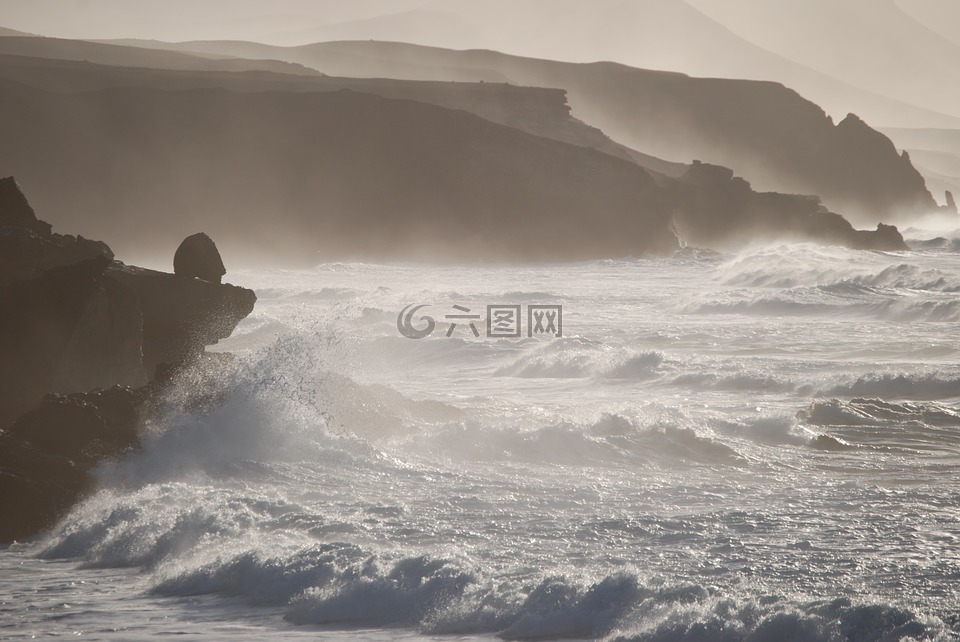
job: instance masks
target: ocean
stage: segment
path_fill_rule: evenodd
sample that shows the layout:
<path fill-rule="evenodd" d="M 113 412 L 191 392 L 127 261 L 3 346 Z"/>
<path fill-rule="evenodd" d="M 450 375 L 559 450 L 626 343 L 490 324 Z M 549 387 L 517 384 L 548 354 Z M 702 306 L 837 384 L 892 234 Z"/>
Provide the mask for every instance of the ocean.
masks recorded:
<path fill-rule="evenodd" d="M 960 640 L 960 241 L 913 231 L 914 251 L 890 253 L 801 245 L 759 247 L 731 255 L 687 248 L 673 257 L 542 265 L 323 264 L 308 270 L 252 270 L 229 273 L 227 280 L 257 290 L 256 311 L 214 350 L 236 355 L 216 376 L 217 405 L 184 403 L 194 382 L 185 380 L 146 429 L 142 449 L 99 466 L 98 489 L 49 532 L 0 551 L 0 639 L 80 636 L 84 639 L 137 640 L 162 634 L 202 640 L 318 639 L 322 640 L 607 639 L 648 641 Z M 427 315 L 435 321 L 432 333 L 416 340 L 400 333 L 428 329 Z"/>

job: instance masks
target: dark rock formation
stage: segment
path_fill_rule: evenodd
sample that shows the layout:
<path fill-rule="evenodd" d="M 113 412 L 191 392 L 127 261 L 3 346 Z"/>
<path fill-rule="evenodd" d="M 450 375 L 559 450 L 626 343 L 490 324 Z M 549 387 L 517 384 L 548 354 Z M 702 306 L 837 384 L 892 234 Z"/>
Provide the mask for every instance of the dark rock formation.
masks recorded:
<path fill-rule="evenodd" d="M 0 422 L 5 422 L 38 403 L 48 391 L 62 393 L 90 390 L 115 384 L 141 385 L 147 382 L 141 355 L 142 319 L 135 292 L 103 274 L 110 260 L 100 256 L 71 265 L 52 268 L 38 277 L 13 284 L 0 290 L 0 296 L 5 312 L 0 318 L 0 351 L 4 356 L 4 367 L 0 372 Z"/>
<path fill-rule="evenodd" d="M 946 206 L 947 210 L 953 213 L 958 213 L 958 209 L 957 204 L 951 191 L 945 191 L 945 196 Z"/>
<path fill-rule="evenodd" d="M 849 247 L 856 249 L 868 249 L 886 251 L 899 251 L 909 249 L 897 227 L 893 225 L 878 223 L 876 230 L 872 231 L 864 230 L 855 230 Z"/>
<path fill-rule="evenodd" d="M 77 464 L 89 466 L 97 463 L 102 457 L 139 444 L 137 428 L 140 406 L 146 395 L 146 389 L 115 386 L 108 389 L 67 395 L 49 394 L 38 407 L 24 414 L 7 430 L 7 434 L 52 455 L 70 458 Z"/>
<path fill-rule="evenodd" d="M 161 394 L 164 385 L 147 379 L 162 363 L 165 382 L 203 357 L 204 347 L 229 335 L 238 322 L 252 310 L 256 297 L 250 290 L 132 267 L 114 261 L 112 252 L 105 244 L 51 233 L 49 225 L 38 220 L 14 180 L 0 180 L 0 308 L 0 355 L 3 359 L 0 375 L 0 516 L 0 543 L 28 536 L 66 510 L 89 487 L 89 472 L 98 461 L 137 445 L 140 420 L 148 402 Z"/>
<path fill-rule="evenodd" d="M 742 245 L 744 239 L 763 239 L 793 241 L 805 241 L 844 246 L 855 249 L 904 250 L 909 249 L 895 226 L 880 224 L 875 231 L 856 230 L 841 216 L 827 210 L 815 196 L 754 192 L 748 182 L 738 177 L 728 168 L 695 161 L 677 183 L 679 207 L 674 221 L 681 236 L 691 244 L 715 248 L 736 247 Z"/>
<path fill-rule="evenodd" d="M 20 417 L 7 431 L 0 433 L 0 504 L 3 508 L 4 519 L 0 521 L 0 543 L 25 538 L 51 524 L 85 493 L 91 485 L 89 471 L 103 458 L 117 455 L 137 446 L 140 409 L 146 396 L 145 389 L 137 390 L 124 387 L 115 387 L 108 390 L 68 395 L 48 395 L 39 406 Z"/>
<path fill-rule="evenodd" d="M 18 282 L 37 277 L 53 268 L 73 265 L 97 259 L 105 259 L 108 264 L 114 255 L 104 243 L 68 235 L 52 234 L 43 235 L 26 228 L 0 224 L 0 288 Z"/>
<path fill-rule="evenodd" d="M 142 385 L 146 380 L 141 358 L 142 320 L 136 297 L 132 291 L 103 274 L 114 256 L 105 244 L 76 237 L 52 234 L 49 225 L 38 220 L 13 178 L 0 179 L 0 306 L 5 311 L 0 317 L 0 351 L 5 361 L 0 373 L 0 427 L 40 401 L 45 393 L 85 391 L 114 384 Z"/>
<path fill-rule="evenodd" d="M 43 237 L 51 234 L 51 226 L 47 223 L 38 220 L 33 210 L 13 176 L 0 179 L 0 225 L 17 227 L 35 232 Z"/>
<path fill-rule="evenodd" d="M 209 282 L 221 283 L 222 276 L 226 273 L 219 251 L 211 238 L 204 233 L 197 233 L 186 238 L 177 249 L 173 261 L 175 274 L 192 278 L 195 277 Z"/>
<path fill-rule="evenodd" d="M 873 129 L 852 112 L 836 125 L 832 137 L 822 137 L 823 150 L 805 160 L 805 169 L 823 188 L 816 193 L 832 200 L 840 207 L 862 210 L 873 213 L 874 217 L 881 218 L 905 214 L 922 214 L 935 209 L 936 204 L 926 187 L 924 178 L 913 166 L 908 153 L 904 151 L 899 154 L 891 140 L 883 134 Z"/>
<path fill-rule="evenodd" d="M 108 262 L 114 258 L 107 244 L 67 235 L 53 234 L 48 223 L 38 220 L 32 208 L 13 177 L 0 178 L 0 288 L 12 283 L 36 277 L 53 267 L 76 264 L 99 257 L 105 257 Z"/>
<path fill-rule="evenodd" d="M 222 285 L 114 262 L 106 271 L 107 275 L 136 293 L 143 319 L 143 336 L 142 347 L 144 368 L 152 375 L 159 364 L 176 364 L 190 361 L 202 353 L 205 347 L 229 336 L 238 323 L 253 310 L 256 299 L 253 291 L 227 284 Z"/>

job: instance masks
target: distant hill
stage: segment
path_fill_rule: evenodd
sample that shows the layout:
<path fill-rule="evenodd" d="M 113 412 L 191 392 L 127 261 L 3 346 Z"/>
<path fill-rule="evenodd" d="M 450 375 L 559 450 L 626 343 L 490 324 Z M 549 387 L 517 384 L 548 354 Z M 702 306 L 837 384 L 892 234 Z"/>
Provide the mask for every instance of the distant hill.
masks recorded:
<path fill-rule="evenodd" d="M 734 168 L 759 189 L 820 195 L 829 208 L 843 212 L 858 223 L 870 225 L 893 218 L 907 218 L 936 206 L 921 177 L 907 157 L 901 157 L 888 139 L 855 116 L 836 124 L 819 107 L 779 83 L 692 77 L 683 74 L 645 70 L 612 63 L 574 64 L 517 57 L 489 51 L 459 51 L 386 42 L 334 42 L 279 49 L 257 44 L 229 42 L 194 42 L 175 45 L 186 50 L 254 57 L 271 56 L 303 64 L 332 75 L 367 75 L 416 79 L 419 69 L 442 70 L 448 80 L 476 81 L 494 71 L 515 84 L 566 88 L 573 115 L 627 146 L 661 158 L 684 162 L 698 159 Z M 361 67 L 354 67 L 354 60 L 363 60 Z"/>
<path fill-rule="evenodd" d="M 500 83 L 462 83 L 362 78 L 327 77 L 316 72 L 312 75 L 267 73 L 261 71 L 233 72 L 117 67 L 67 59 L 26 57 L 0 54 L 0 76 L 36 88 L 57 91 L 84 91 L 121 87 L 136 87 L 175 90 L 205 88 L 221 88 L 239 91 L 332 91 L 347 89 L 393 98 L 409 99 L 470 112 L 491 121 L 545 137 L 599 150 L 662 173 L 677 174 L 685 169 L 684 165 L 671 163 L 633 150 L 613 141 L 599 130 L 571 117 L 564 89 L 514 86 Z M 231 61 L 236 65 L 256 66 L 258 62 Z M 45 52 L 48 57 L 57 54 L 55 50 Z"/>
<path fill-rule="evenodd" d="M 136 11 L 129 11 L 130 0 L 102 0 L 72 3 L 55 0 L 30 0 L 35 16 L 46 8 L 51 18 L 33 23 L 53 36 L 82 38 L 138 37 L 175 41 L 202 39 L 249 40 L 287 46 L 334 40 L 383 40 L 459 49 L 489 49 L 522 56 L 578 62 L 611 61 L 636 67 L 680 72 L 700 76 L 779 81 L 821 105 L 836 121 L 852 111 L 876 126 L 923 127 L 960 127 L 960 117 L 948 86 L 956 60 L 930 58 L 929 38 L 913 38 L 923 29 L 941 41 L 960 43 L 956 27 L 960 17 L 954 0 L 815 0 L 808 2 L 781 2 L 765 0 L 427 0 L 385 0 L 378 2 L 282 2 L 266 12 L 254 3 L 227 0 L 140 2 Z"/>
<path fill-rule="evenodd" d="M 955 27 L 960 23 L 960 4 L 949 0 L 896 0 L 897 6 L 919 23 L 955 44 L 960 45 L 960 34 Z"/>
<path fill-rule="evenodd" d="M 11 29 L 0 26 L 0 37 L 8 37 L 6 36 L 15 37 L 31 36 L 34 34 L 29 34 L 24 32 Z"/>
<path fill-rule="evenodd" d="M 293 63 L 276 60 L 238 60 L 233 58 L 201 56 L 157 49 L 138 48 L 74 40 L 26 36 L 0 39 L 0 54 L 92 62 L 112 66 L 177 70 L 268 71 L 290 74 L 317 75 L 315 70 Z"/>
<path fill-rule="evenodd" d="M 699 159 L 735 168 L 759 189 L 820 195 L 829 208 L 845 212 L 858 223 L 869 225 L 894 218 L 905 218 L 936 206 L 912 164 L 858 118 L 844 120 L 844 128 L 836 128 L 817 106 L 776 83 L 693 78 L 680 74 L 642 70 L 609 63 L 578 65 L 514 57 L 492 52 L 460 52 L 392 43 L 324 43 L 286 49 L 244 42 L 139 43 L 156 49 L 45 38 L 19 38 L 0 41 L 0 53 L 148 68 L 191 71 L 273 71 L 288 75 L 381 76 L 386 78 L 462 81 L 458 88 L 434 84 L 394 84 L 356 80 L 321 80 L 327 89 L 348 88 L 468 110 L 492 121 L 564 141 L 589 146 L 636 162 L 655 171 L 671 173 L 671 166 L 656 159 L 665 158 L 686 163 Z M 623 146 L 613 142 L 601 132 L 571 118 L 565 107 L 544 109 L 541 103 L 532 108 L 518 104 L 519 93 L 507 88 L 466 89 L 462 82 L 477 83 L 492 77 L 506 79 L 516 84 L 564 88 L 576 117 L 603 130 Z M 299 85 L 297 89 L 315 89 L 317 85 Z M 283 89 L 293 88 L 294 82 L 286 81 Z M 165 48 L 189 50 L 185 54 Z M 276 77 L 263 80 L 276 85 Z"/>
<path fill-rule="evenodd" d="M 0 174 L 13 174 L 35 196 L 34 207 L 65 230 L 78 229 L 122 247 L 127 255 L 175 244 L 187 234 L 202 229 L 233 252 L 274 262 L 303 263 L 350 258 L 405 258 L 565 260 L 671 252 L 678 244 L 670 228 L 673 201 L 639 165 L 603 153 L 527 134 L 463 112 L 412 101 L 394 100 L 352 91 L 243 93 L 220 90 L 164 91 L 130 88 L 56 95 L 0 80 L 0 122 L 18 123 L 5 132 L 0 152 Z"/>
<path fill-rule="evenodd" d="M 600 131 L 571 117 L 564 90 L 489 83 L 407 81 L 277 73 L 242 60 L 229 60 L 243 71 L 119 67 L 56 57 L 73 52 L 54 41 L 44 58 L 0 54 L 0 119 L 18 124 L 5 134 L 0 151 L 0 173 L 16 175 L 33 192 L 35 202 L 60 229 L 94 232 L 128 254 L 169 253 L 169 248 L 199 228 L 212 234 L 235 255 L 265 262 L 296 265 L 347 258 L 566 260 L 668 252 L 677 248 L 676 231 L 695 244 L 732 249 L 760 239 L 799 240 L 883 249 L 904 248 L 895 228 L 856 232 L 845 219 L 822 208 L 815 198 L 757 193 L 725 167 L 671 163 L 615 143 Z"/>
<path fill-rule="evenodd" d="M 937 89 L 953 75 L 956 59 L 931 60 L 927 55 L 930 43 L 914 36 L 921 26 L 898 11 L 891 0 L 817 0 L 794 2 L 763 0 L 523 0 L 433 0 L 418 8 L 359 20 L 307 24 L 284 35 L 282 44 L 345 40 L 382 40 L 458 49 L 488 49 L 521 56 L 576 62 L 612 61 L 636 67 L 679 72 L 697 76 L 768 80 L 782 83 L 823 106 L 836 120 L 853 111 L 878 126 L 959 127 L 960 112 L 949 88 Z M 932 73 L 921 63 L 927 60 L 945 71 Z M 901 1 L 907 11 L 922 0 Z M 955 32 L 956 19 L 942 24 Z M 905 87 L 918 87 L 924 94 L 901 90 Z M 888 69 L 905 76 L 886 76 Z"/>
<path fill-rule="evenodd" d="M 921 0 L 806 0 L 800 2 L 781 2 L 766 0 L 692 0 L 702 11 L 724 24 L 741 37 L 779 55 L 857 87 L 885 96 L 896 98 L 956 117 L 960 115 L 960 83 L 955 82 L 960 61 L 960 45 L 915 19 L 914 14 L 927 21 L 936 14 Z M 955 0 L 941 0 L 938 4 L 944 32 L 956 38 L 960 10 Z M 896 121 L 877 121 L 877 125 L 896 125 Z"/>

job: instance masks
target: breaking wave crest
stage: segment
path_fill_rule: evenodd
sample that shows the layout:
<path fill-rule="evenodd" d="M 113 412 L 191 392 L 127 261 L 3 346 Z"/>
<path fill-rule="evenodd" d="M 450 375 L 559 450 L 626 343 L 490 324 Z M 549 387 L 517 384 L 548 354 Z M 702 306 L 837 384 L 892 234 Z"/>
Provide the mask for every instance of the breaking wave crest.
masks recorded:
<path fill-rule="evenodd" d="M 559 339 L 538 348 L 496 371 L 496 375 L 526 378 L 586 378 L 590 377 L 616 379 L 649 379 L 659 376 L 664 362 L 664 355 L 659 352 L 623 353 L 612 349 L 605 344 L 576 337 Z"/>
<path fill-rule="evenodd" d="M 716 640 L 750 642 L 792 640 L 839 642 L 845 640 L 948 640 L 949 628 L 937 618 L 919 615 L 906 609 L 878 604 L 856 604 L 848 599 L 795 601 L 778 595 L 728 596 L 707 585 L 670 583 L 661 578 L 644 578 L 638 573 L 622 572 L 591 580 L 588 576 L 524 574 L 497 578 L 469 560 L 429 556 L 396 557 L 374 553 L 352 543 L 319 543 L 276 554 L 253 548 L 236 551 L 206 551 L 213 559 L 183 568 L 183 562 L 161 566 L 160 562 L 197 553 L 206 538 L 222 536 L 224 527 L 199 512 L 187 512 L 181 519 L 124 541 L 100 547 L 101 563 L 147 564 L 160 567 L 160 579 L 151 591 L 166 598 L 214 595 L 235 598 L 253 606 L 281 608 L 285 619 L 294 624 L 343 628 L 396 627 L 412 628 L 428 635 L 494 634 L 503 639 L 607 638 L 624 642 Z M 114 558 L 107 551 L 118 548 L 141 553 Z M 103 533 L 90 531 L 84 535 L 90 543 Z M 62 547 L 47 552 L 54 557 Z"/>

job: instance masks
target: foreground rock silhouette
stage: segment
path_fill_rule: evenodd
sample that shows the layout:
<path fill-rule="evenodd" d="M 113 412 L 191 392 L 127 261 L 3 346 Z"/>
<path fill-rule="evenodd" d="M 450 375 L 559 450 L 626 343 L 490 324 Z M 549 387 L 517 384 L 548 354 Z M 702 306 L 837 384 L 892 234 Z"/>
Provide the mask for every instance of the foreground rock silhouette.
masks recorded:
<path fill-rule="evenodd" d="M 114 260 L 111 250 L 103 243 L 52 232 L 50 226 L 37 218 L 14 179 L 0 179 L 0 305 L 5 311 L 0 320 L 0 468 L 0 543 L 26 537 L 47 525 L 82 496 L 90 483 L 89 472 L 99 461 L 137 445 L 139 427 L 153 400 L 162 396 L 174 372 L 194 367 L 206 359 L 204 348 L 225 337 L 252 311 L 256 298 L 251 290 L 129 266 Z"/>

